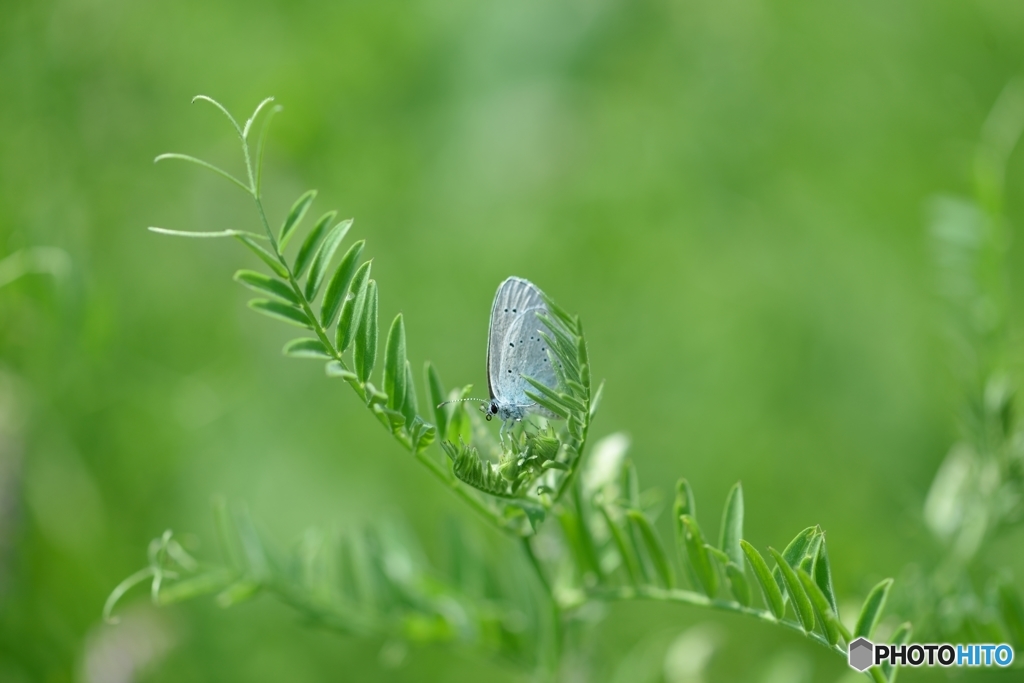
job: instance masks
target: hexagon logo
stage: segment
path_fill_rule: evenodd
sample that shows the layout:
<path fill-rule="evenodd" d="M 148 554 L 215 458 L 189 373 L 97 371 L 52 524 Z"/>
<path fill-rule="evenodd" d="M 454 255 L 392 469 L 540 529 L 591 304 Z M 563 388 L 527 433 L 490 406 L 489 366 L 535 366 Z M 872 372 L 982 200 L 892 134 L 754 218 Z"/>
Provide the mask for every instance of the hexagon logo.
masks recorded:
<path fill-rule="evenodd" d="M 858 671 L 862 672 L 869 668 L 872 664 L 874 644 L 862 636 L 849 643 L 848 658 L 849 665 Z"/>

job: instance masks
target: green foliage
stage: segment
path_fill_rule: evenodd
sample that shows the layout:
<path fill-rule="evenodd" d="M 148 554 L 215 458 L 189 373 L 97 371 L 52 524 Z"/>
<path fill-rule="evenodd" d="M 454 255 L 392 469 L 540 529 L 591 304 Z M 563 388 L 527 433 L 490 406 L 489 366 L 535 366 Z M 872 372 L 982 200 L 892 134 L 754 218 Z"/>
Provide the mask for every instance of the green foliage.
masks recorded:
<path fill-rule="evenodd" d="M 241 269 L 234 278 L 243 285 L 274 298 L 250 301 L 251 309 L 312 331 L 314 336 L 292 340 L 283 349 L 288 357 L 325 359 L 327 376 L 344 379 L 385 428 L 436 477 L 497 528 L 518 540 L 546 595 L 552 621 L 545 631 L 552 644 L 544 648 L 508 628 L 500 604 L 512 604 L 508 596 L 476 595 L 461 573 L 448 582 L 411 556 L 409 540 L 374 527 L 332 539 L 314 533 L 290 554 L 270 548 L 247 515 L 229 516 L 223 504 L 216 509 L 217 526 L 225 552 L 223 565 L 203 566 L 182 550 L 169 531 L 151 545 L 149 566 L 125 580 L 110 596 L 105 613 L 134 585 L 149 580 L 154 601 L 161 604 L 213 593 L 223 607 L 269 592 L 297 609 L 313 622 L 346 633 L 402 638 L 411 642 L 455 642 L 473 645 L 557 674 L 565 616 L 588 602 L 619 599 L 659 599 L 745 614 L 798 631 L 841 656 L 852 635 L 840 624 L 823 532 L 816 525 L 802 530 L 781 553 L 770 548 L 774 570 L 744 537 L 743 488 L 737 483 L 726 497 L 717 547 L 708 543 L 698 521 L 694 495 L 686 479 L 678 483 L 672 515 L 680 573 L 660 537 L 635 467 L 620 448 L 606 462 L 584 461 L 588 435 L 602 389 L 592 390 L 590 359 L 581 321 L 547 298 L 550 315 L 540 317 L 558 379 L 554 389 L 530 378 L 530 398 L 565 420 L 557 427 L 544 421 L 519 425 L 502 449 L 480 419 L 460 402 L 469 389 L 448 393 L 435 367 L 424 366 L 429 413 L 421 414 L 402 313 L 394 318 L 386 337 L 379 387 L 372 382 L 378 343 L 378 285 L 370 276 L 370 260 L 360 263 L 366 242 L 354 242 L 331 271 L 331 265 L 353 222 L 335 221 L 336 211 L 326 212 L 307 233 L 293 259 L 285 252 L 315 198 L 314 190 L 299 196 L 276 235 L 270 230 L 260 197 L 262 141 L 253 166 L 248 137 L 260 109 L 241 128 L 217 102 L 201 97 L 227 115 L 241 138 L 249 183 L 244 183 L 208 163 L 182 154 L 157 157 L 187 160 L 230 178 L 252 196 L 267 235 L 237 232 L 191 233 L 154 229 L 162 234 L 238 238 L 270 268 L 270 274 Z M 557 517 L 570 560 L 572 584 L 554 587 L 545 564 L 534 553 L 531 542 L 549 516 Z M 855 632 L 870 635 L 881 614 L 892 580 L 885 580 L 868 595 Z M 745 569 L 750 563 L 765 606 L 755 607 Z M 443 460 L 426 451 L 439 436 Z M 497 561 L 482 568 L 489 576 L 502 574 Z M 875 671 L 871 676 L 891 681 L 896 673 Z M 677 576 L 686 577 L 689 588 L 677 587 Z M 328 283 L 318 306 L 317 299 L 326 278 Z M 587 468 L 586 483 L 578 475 Z"/>
<path fill-rule="evenodd" d="M 923 519 L 935 543 L 935 556 L 926 572 L 917 563 L 907 567 L 892 600 L 899 612 L 917 615 L 917 637 L 927 642 L 1001 641 L 1023 646 L 1016 588 L 1009 583 L 1005 557 L 995 548 L 995 539 L 1020 530 L 1024 521 L 1024 425 L 1019 418 L 1009 352 L 1012 343 L 1006 254 L 1010 241 L 1003 209 L 1007 163 L 1024 130 L 1024 82 L 1014 79 L 1004 89 L 986 119 L 973 158 L 974 197 L 933 197 L 929 207 L 929 237 L 955 370 L 964 398 L 960 411 L 959 434 L 934 477 L 923 507 Z"/>

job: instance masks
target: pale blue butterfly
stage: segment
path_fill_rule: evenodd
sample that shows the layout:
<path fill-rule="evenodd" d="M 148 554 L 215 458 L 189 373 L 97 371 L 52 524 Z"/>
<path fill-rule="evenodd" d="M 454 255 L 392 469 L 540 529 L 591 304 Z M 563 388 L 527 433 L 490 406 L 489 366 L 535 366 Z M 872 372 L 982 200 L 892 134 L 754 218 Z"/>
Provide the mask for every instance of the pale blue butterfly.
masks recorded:
<path fill-rule="evenodd" d="M 535 391 L 524 377 L 529 377 L 553 389 L 557 388 L 557 378 L 548 353 L 548 345 L 539 332 L 544 326 L 538 315 L 549 315 L 548 310 L 540 290 L 532 283 L 520 277 L 510 277 L 499 285 L 492 307 L 487 348 L 487 369 L 490 400 L 468 398 L 463 400 L 483 402 L 481 409 L 488 421 L 496 416 L 503 422 L 498 437 L 503 441 L 504 433 L 510 425 L 523 420 L 528 413 L 535 413 L 550 419 L 559 417 L 526 396 L 526 390 Z"/>

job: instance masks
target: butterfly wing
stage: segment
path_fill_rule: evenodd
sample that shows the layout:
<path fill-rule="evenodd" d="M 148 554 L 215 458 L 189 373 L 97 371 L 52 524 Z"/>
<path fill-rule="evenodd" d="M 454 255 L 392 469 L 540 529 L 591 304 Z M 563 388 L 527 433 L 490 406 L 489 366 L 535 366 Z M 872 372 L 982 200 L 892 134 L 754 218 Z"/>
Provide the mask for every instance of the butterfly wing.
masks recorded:
<path fill-rule="evenodd" d="M 528 308 L 526 314 L 521 314 L 511 323 L 503 341 L 496 384 L 498 403 L 516 406 L 523 406 L 527 411 L 537 413 L 549 418 L 554 418 L 558 416 L 538 405 L 526 395 L 526 391 L 536 391 L 524 378 L 529 377 L 553 389 L 557 388 L 557 378 L 547 351 L 548 343 L 539 335 L 543 325 L 537 317 L 537 312 L 547 312 Z"/>
<path fill-rule="evenodd" d="M 552 388 L 557 388 L 557 379 L 547 351 L 547 344 L 540 334 L 543 324 L 537 316 L 549 313 L 539 289 L 527 280 L 511 277 L 500 285 L 493 305 L 488 344 L 488 378 L 491 398 L 506 406 L 519 406 L 550 418 L 558 417 L 536 404 L 525 393 L 533 388 L 524 377 L 530 377 Z"/>
<path fill-rule="evenodd" d="M 518 319 L 522 319 L 526 311 L 538 311 L 546 313 L 547 309 L 544 303 L 539 289 L 529 281 L 516 277 L 510 277 L 500 284 L 496 293 L 492 308 L 488 338 L 487 370 L 490 399 L 500 397 L 499 382 L 503 382 L 501 363 L 504 349 L 508 343 L 506 339 L 514 322 Z M 535 315 L 530 315 L 531 319 L 535 319 Z"/>

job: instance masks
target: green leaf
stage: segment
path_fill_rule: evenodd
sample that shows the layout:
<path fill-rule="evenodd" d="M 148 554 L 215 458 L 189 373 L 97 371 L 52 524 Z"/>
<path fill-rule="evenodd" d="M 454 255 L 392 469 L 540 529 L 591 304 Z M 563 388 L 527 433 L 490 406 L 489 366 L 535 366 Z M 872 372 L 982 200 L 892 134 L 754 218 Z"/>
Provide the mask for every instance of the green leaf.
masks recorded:
<path fill-rule="evenodd" d="M 391 326 L 386 344 L 384 363 L 384 391 L 389 396 L 387 407 L 392 410 L 397 410 L 404 404 L 406 374 L 405 369 L 407 357 L 404 324 L 402 314 L 397 314 Z"/>
<path fill-rule="evenodd" d="M 393 434 L 399 432 L 406 424 L 405 416 L 399 412 L 382 406 L 378 404 L 372 404 L 372 409 L 382 422 L 389 430 Z"/>
<path fill-rule="evenodd" d="M 905 622 L 898 627 L 890 640 L 890 644 L 895 645 L 906 645 L 910 640 L 912 633 L 912 626 L 909 622 Z M 880 667 L 888 683 L 895 683 L 898 671 L 898 669 L 894 669 L 888 660 Z"/>
<path fill-rule="evenodd" d="M 366 382 L 369 378 L 375 365 L 378 343 L 378 303 L 377 286 L 375 281 L 371 280 L 366 286 L 360 285 L 359 290 L 355 297 L 356 302 L 352 309 L 358 308 L 358 302 L 359 298 L 365 298 L 363 321 L 360 325 L 353 352 L 354 365 L 361 382 Z"/>
<path fill-rule="evenodd" d="M 335 377 L 343 379 L 347 381 L 358 381 L 357 375 L 351 371 L 347 369 L 337 360 L 333 360 L 326 363 L 325 370 L 328 377 Z"/>
<path fill-rule="evenodd" d="M 242 578 L 224 589 L 215 599 L 219 607 L 226 608 L 235 605 L 253 598 L 263 587 L 262 583 L 251 578 Z"/>
<path fill-rule="evenodd" d="M 352 219 L 347 219 L 334 226 L 322 241 L 313 258 L 305 284 L 305 293 L 307 300 L 312 301 L 315 297 L 321 285 L 327 269 L 334 254 L 353 223 Z"/>
<path fill-rule="evenodd" d="M 165 583 L 161 588 L 157 597 L 157 605 L 164 606 L 216 592 L 221 590 L 237 577 L 236 573 L 227 569 L 215 569 L 210 571 L 173 582 L 169 585 Z"/>
<path fill-rule="evenodd" d="M 433 365 L 428 361 L 425 365 L 425 371 L 428 396 L 433 412 L 438 433 L 442 439 L 448 438 L 448 417 L 447 410 L 442 404 L 446 399 L 446 393 L 439 375 Z"/>
<path fill-rule="evenodd" d="M 595 392 L 594 391 L 590 401 L 590 407 L 589 416 L 592 420 L 596 415 L 602 399 L 604 387 L 604 381 L 602 380 Z"/>
<path fill-rule="evenodd" d="M 558 512 L 557 518 L 573 555 L 575 566 L 579 569 L 580 577 L 586 585 L 600 579 L 602 574 L 591 536 L 578 515 L 571 509 L 564 507 Z"/>
<path fill-rule="evenodd" d="M 679 552 L 680 561 L 689 580 L 690 587 L 698 588 L 700 584 L 693 567 L 686 553 L 684 544 L 685 532 L 681 518 L 684 514 L 696 518 L 695 507 L 695 500 L 689 484 L 685 478 L 680 478 L 676 485 L 676 492 L 673 513 L 676 546 Z"/>
<path fill-rule="evenodd" d="M 385 405 L 387 401 L 387 394 L 376 388 L 372 383 L 368 382 L 365 384 L 368 405 L 375 405 L 373 404 Z"/>
<path fill-rule="evenodd" d="M 718 576 L 709 556 L 704 538 L 699 526 L 694 518 L 689 515 L 682 515 L 680 519 L 682 523 L 684 547 L 687 555 L 702 589 L 707 596 L 713 598 L 718 591 Z"/>
<path fill-rule="evenodd" d="M 999 611 L 1005 626 L 1015 647 L 1019 649 L 1024 648 L 1024 602 L 1014 586 L 1004 581 L 999 584 L 997 594 Z"/>
<path fill-rule="evenodd" d="M 864 602 L 853 633 L 854 638 L 863 637 L 870 639 L 884 608 L 893 580 L 889 578 L 882 581 L 873 588 Z"/>
<path fill-rule="evenodd" d="M 303 311 L 296 307 L 279 301 L 262 299 L 253 299 L 248 302 L 249 307 L 265 315 L 308 329 L 312 330 L 313 326 Z"/>
<path fill-rule="evenodd" d="M 365 245 L 365 240 L 360 240 L 353 244 L 344 255 L 327 285 L 321 307 L 321 321 L 324 328 L 328 328 L 332 325 L 337 314 L 341 307 L 343 300 L 356 269 L 358 261 Z"/>
<path fill-rule="evenodd" d="M 782 554 L 786 561 L 786 564 L 791 567 L 797 567 L 805 556 L 814 536 L 818 533 L 818 527 L 808 527 L 797 534 L 791 542 L 786 547 Z M 783 599 L 786 600 L 788 596 L 786 589 L 786 584 L 783 578 L 781 569 L 777 566 L 773 571 L 773 575 L 783 591 Z"/>
<path fill-rule="evenodd" d="M 549 399 L 543 395 L 528 391 L 526 391 L 525 395 L 540 406 L 545 408 L 555 414 L 564 419 L 568 418 L 570 411 L 564 406 Z"/>
<path fill-rule="evenodd" d="M 576 319 L 568 313 L 545 294 L 542 293 L 542 297 L 548 309 L 557 320 L 570 331 L 575 331 Z"/>
<path fill-rule="evenodd" d="M 433 443 L 436 437 L 437 432 L 434 426 L 426 422 L 417 415 L 414 415 L 411 425 L 408 430 L 413 453 L 417 453 L 423 450 Z"/>
<path fill-rule="evenodd" d="M 411 424 L 417 418 L 418 406 L 413 374 L 411 369 L 411 365 L 407 359 L 405 362 L 405 376 L 403 400 L 400 410 L 406 418 L 407 424 Z"/>
<path fill-rule="evenodd" d="M 534 533 L 538 531 L 546 516 L 546 512 L 543 508 L 531 506 L 523 506 L 519 509 L 522 509 L 526 515 Z"/>
<path fill-rule="evenodd" d="M 739 569 L 742 573 L 744 555 L 739 543 L 743 535 L 743 523 L 744 511 L 742 487 L 739 482 L 733 486 L 728 495 L 724 509 L 720 536 L 719 547 Z"/>
<path fill-rule="evenodd" d="M 356 337 L 362 324 L 366 304 L 371 263 L 367 260 L 357 271 L 349 288 L 349 292 L 342 307 L 341 315 L 336 332 L 336 346 L 340 354 L 345 351 Z M 376 284 L 373 291 L 376 292 Z"/>
<path fill-rule="evenodd" d="M 296 279 L 300 278 L 305 270 L 312 260 L 320 240 L 327 229 L 327 227 L 334 219 L 338 212 L 332 210 L 326 213 L 319 219 L 303 242 L 296 257 L 293 265 L 294 275 Z"/>
<path fill-rule="evenodd" d="M 270 567 L 264 546 L 247 511 L 243 509 L 236 513 L 236 527 L 249 575 L 257 582 L 261 583 L 270 577 Z"/>
<path fill-rule="evenodd" d="M 285 282 L 258 272 L 243 269 L 236 272 L 233 279 L 251 289 L 260 293 L 269 294 L 294 305 L 299 305 L 300 301 L 290 286 Z"/>
<path fill-rule="evenodd" d="M 626 511 L 626 515 L 640 533 L 649 556 L 656 570 L 661 581 L 665 587 L 670 588 L 674 587 L 674 574 L 663 547 L 649 519 L 639 510 L 632 509 Z"/>
<path fill-rule="evenodd" d="M 796 573 L 803 587 L 811 602 L 817 617 L 817 621 L 830 645 L 834 645 L 838 642 L 840 634 L 838 619 L 824 594 L 808 573 L 800 568 Z"/>
<path fill-rule="evenodd" d="M 309 190 L 297 199 L 292 207 L 281 228 L 279 233 L 278 244 L 278 252 L 283 254 L 295 230 L 298 226 L 317 194 L 316 190 Z"/>
<path fill-rule="evenodd" d="M 295 358 L 324 359 L 329 359 L 332 357 L 328 351 L 318 339 L 312 338 L 297 338 L 286 343 L 282 351 L 284 355 Z"/>
<path fill-rule="evenodd" d="M 729 583 L 731 592 L 737 602 L 746 607 L 749 607 L 751 603 L 751 594 L 749 584 L 745 577 L 743 568 L 730 561 L 725 566 L 726 573 Z"/>
<path fill-rule="evenodd" d="M 604 519 L 631 582 L 635 586 L 640 586 L 642 579 L 640 560 L 623 530 L 614 520 L 608 507 L 602 503 L 597 506 Z"/>
<path fill-rule="evenodd" d="M 533 378 L 525 375 L 524 379 L 537 390 L 537 393 L 545 398 L 549 404 L 553 403 L 560 406 L 560 410 L 556 412 L 561 415 L 567 415 L 571 412 L 579 409 L 569 403 L 566 399 L 566 395 L 558 392 Z"/>
<path fill-rule="evenodd" d="M 813 566 L 813 577 L 816 584 L 826 599 L 830 607 L 838 619 L 839 613 L 835 596 L 824 534 L 821 534 L 821 541 L 816 554 Z"/>
<path fill-rule="evenodd" d="M 218 495 L 213 498 L 212 504 L 214 520 L 219 544 L 228 566 L 237 572 L 242 569 L 241 550 L 235 526 L 225 500 L 223 496 Z"/>
<path fill-rule="evenodd" d="M 623 461 L 621 473 L 626 496 L 629 506 L 634 509 L 640 509 L 641 505 L 639 479 L 635 464 L 632 460 L 627 458 Z"/>
<path fill-rule="evenodd" d="M 588 411 L 586 405 L 571 395 L 566 393 L 559 393 L 557 394 L 559 401 L 573 410 L 586 415 Z"/>
<path fill-rule="evenodd" d="M 782 619 L 785 613 L 785 603 L 778 584 L 760 553 L 749 543 L 745 540 L 741 540 L 740 545 L 760 587 L 766 604 L 776 619 Z"/>
<path fill-rule="evenodd" d="M 813 631 L 815 624 L 813 606 L 793 568 L 785 559 L 783 555 L 769 546 L 769 551 L 776 561 L 778 570 L 780 570 L 788 592 L 792 600 L 798 618 L 805 632 Z"/>
<path fill-rule="evenodd" d="M 687 479 L 682 478 L 677 481 L 676 488 L 676 494 L 674 504 L 674 514 L 677 521 L 677 530 L 681 533 L 683 529 L 680 517 L 685 514 L 696 519 L 696 514 L 695 499 L 689 483 Z"/>
<path fill-rule="evenodd" d="M 245 245 L 269 267 L 276 274 L 283 279 L 288 279 L 289 275 L 287 270 L 275 256 L 261 246 L 253 239 L 247 235 L 236 235 L 237 239 Z"/>

